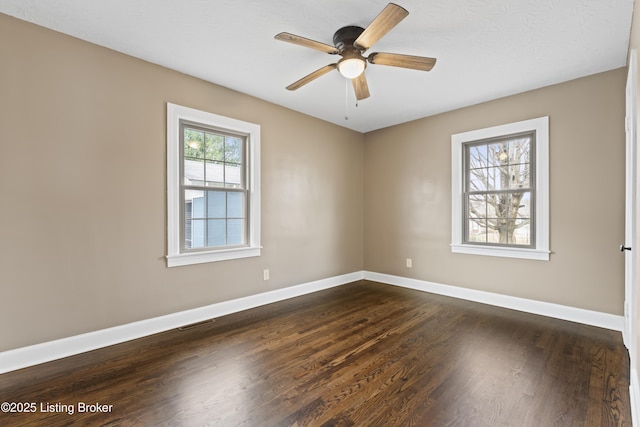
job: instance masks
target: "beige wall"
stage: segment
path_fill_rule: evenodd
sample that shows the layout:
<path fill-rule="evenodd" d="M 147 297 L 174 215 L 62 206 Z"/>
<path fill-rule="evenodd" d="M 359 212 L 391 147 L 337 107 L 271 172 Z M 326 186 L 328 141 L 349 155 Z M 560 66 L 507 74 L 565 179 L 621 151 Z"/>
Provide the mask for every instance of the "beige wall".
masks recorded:
<path fill-rule="evenodd" d="M 624 239 L 624 99 L 625 69 L 619 69 L 392 127 L 367 134 L 365 142 L 365 218 L 364 251 L 365 269 L 390 274 L 622 315 L 624 296 L 623 258 L 617 248 Z M 549 262 L 511 259 L 451 253 L 451 134 L 547 115 L 550 116 L 550 245 L 552 252 Z M 413 269 L 405 268 L 405 258 L 413 258 Z"/>
<path fill-rule="evenodd" d="M 351 272 L 362 270 L 362 177 L 363 135 L 88 43 L 0 15 L 0 253 L 0 351 L 28 345 Z M 165 266 L 166 240 L 165 110 L 167 101 L 255 123 L 262 126 L 262 241 L 264 248 L 262 257 L 169 269 Z M 270 268 L 271 280 L 262 281 L 262 269 Z"/>
<path fill-rule="evenodd" d="M 155 65 L 0 15 L 0 291 L 0 351 L 19 347 L 364 269 L 619 314 L 623 298 L 622 258 L 616 250 L 623 238 L 624 152 L 624 70 L 618 70 L 377 131 L 363 135 Z M 262 125 L 262 257 L 170 269 L 165 266 L 166 242 L 165 181 L 165 102 L 171 102 Z M 500 259 L 450 253 L 450 134 L 544 115 L 551 115 L 551 246 L 553 253 L 549 262 Z M 262 269 L 270 268 L 271 281 L 262 281 Z M 405 269 L 404 259 L 413 257 L 414 269 Z M 587 202 L 596 193 L 596 203 Z"/>

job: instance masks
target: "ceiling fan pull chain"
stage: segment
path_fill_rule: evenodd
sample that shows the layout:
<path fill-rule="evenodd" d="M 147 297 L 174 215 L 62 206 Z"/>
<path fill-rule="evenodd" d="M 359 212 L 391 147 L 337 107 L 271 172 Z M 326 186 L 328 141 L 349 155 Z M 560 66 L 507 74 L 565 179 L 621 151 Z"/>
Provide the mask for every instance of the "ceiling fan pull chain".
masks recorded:
<path fill-rule="evenodd" d="M 348 84 L 350 80 L 349 79 L 345 79 L 345 120 L 348 120 L 348 88 L 349 90 Z"/>

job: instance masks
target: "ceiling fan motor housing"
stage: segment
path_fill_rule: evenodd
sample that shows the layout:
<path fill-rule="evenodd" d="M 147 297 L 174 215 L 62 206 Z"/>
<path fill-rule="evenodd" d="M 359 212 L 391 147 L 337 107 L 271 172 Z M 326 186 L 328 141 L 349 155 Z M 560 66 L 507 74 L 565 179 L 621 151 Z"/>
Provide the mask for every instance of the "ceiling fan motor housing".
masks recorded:
<path fill-rule="evenodd" d="M 333 37 L 333 41 L 334 45 L 339 51 L 341 54 L 345 49 L 348 50 L 353 49 L 355 40 L 360 36 L 364 30 L 364 28 L 357 26 L 345 26 L 336 31 Z"/>

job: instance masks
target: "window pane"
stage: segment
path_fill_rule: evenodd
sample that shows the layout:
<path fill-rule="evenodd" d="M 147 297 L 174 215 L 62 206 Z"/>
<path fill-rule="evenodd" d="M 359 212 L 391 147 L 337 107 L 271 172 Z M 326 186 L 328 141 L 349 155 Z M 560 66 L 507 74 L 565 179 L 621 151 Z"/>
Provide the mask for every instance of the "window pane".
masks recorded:
<path fill-rule="evenodd" d="M 229 219 L 227 222 L 227 245 L 239 245 L 244 243 L 244 220 L 240 219 Z"/>
<path fill-rule="evenodd" d="M 209 160 L 224 161 L 224 137 L 216 134 L 206 133 L 206 158 Z"/>
<path fill-rule="evenodd" d="M 187 210 L 186 205 L 191 205 L 190 209 L 192 218 L 205 218 L 204 192 L 196 190 L 186 190 L 184 198 L 185 207 L 185 211 Z"/>
<path fill-rule="evenodd" d="M 491 218 L 495 218 L 499 216 L 498 211 L 500 207 L 500 198 L 505 196 L 499 194 L 491 193 L 492 194 L 487 194 L 486 198 L 487 204 L 487 211 L 486 216 Z"/>
<path fill-rule="evenodd" d="M 225 225 L 226 221 L 223 219 L 215 219 L 213 220 L 208 220 L 207 241 L 207 246 L 210 247 L 222 246 L 226 245 L 226 234 Z"/>
<path fill-rule="evenodd" d="M 508 151 L 508 146 L 507 142 L 501 142 L 489 144 L 488 145 L 487 151 L 488 155 L 487 160 L 488 166 L 497 167 L 503 166 L 508 164 L 509 160 Z"/>
<path fill-rule="evenodd" d="M 509 149 L 510 163 L 529 163 L 530 161 L 531 141 L 531 137 L 527 136 L 511 140 L 509 143 Z"/>
<path fill-rule="evenodd" d="M 527 191 L 527 192 L 523 193 L 520 199 L 520 203 L 518 206 L 518 213 L 517 218 L 531 218 L 531 193 Z"/>
<path fill-rule="evenodd" d="M 243 142 L 242 138 L 236 137 L 226 137 L 224 159 L 226 162 L 239 164 L 242 163 L 243 154 L 242 151 Z"/>
<path fill-rule="evenodd" d="M 203 185 L 204 181 L 205 172 L 204 171 L 204 162 L 201 160 L 190 160 L 185 158 L 183 165 L 184 181 L 184 185 Z"/>
<path fill-rule="evenodd" d="M 509 173 L 508 166 L 500 166 L 498 167 L 492 167 L 487 169 L 487 174 L 488 190 L 502 190 L 509 189 Z"/>
<path fill-rule="evenodd" d="M 500 231 L 493 228 L 489 228 L 487 231 L 487 243 L 501 243 L 501 236 Z M 497 226 L 498 219 L 488 219 L 488 224 L 492 226 Z"/>
<path fill-rule="evenodd" d="M 225 164 L 224 168 L 225 178 L 225 186 L 228 188 L 242 188 L 243 180 L 242 174 L 243 170 L 242 166 L 234 164 Z"/>
<path fill-rule="evenodd" d="M 228 192 L 227 195 L 227 218 L 244 218 L 244 194 L 240 192 Z"/>
<path fill-rule="evenodd" d="M 186 249 L 193 248 L 205 248 L 205 233 L 206 227 L 205 220 L 193 219 L 191 222 L 191 230 L 189 230 L 191 237 L 191 246 L 185 246 Z M 185 235 L 187 234 L 187 230 L 185 230 Z M 185 228 L 187 225 L 185 222 Z"/>
<path fill-rule="evenodd" d="M 482 219 L 468 219 L 468 241 L 473 242 L 482 243 L 486 242 L 486 220 Z"/>
<path fill-rule="evenodd" d="M 487 213 L 487 209 L 486 196 L 481 194 L 473 194 L 469 196 L 468 204 L 469 214 L 469 218 L 486 218 Z"/>
<path fill-rule="evenodd" d="M 185 128 L 183 133 L 184 151 L 184 157 L 187 159 L 204 159 L 204 135 L 202 131 L 198 131 L 193 129 Z"/>
<path fill-rule="evenodd" d="M 469 186 L 468 191 L 488 191 L 487 172 L 487 168 L 481 169 L 474 169 L 470 170 L 469 175 Z"/>
<path fill-rule="evenodd" d="M 504 217 L 509 218 L 528 218 L 532 215 L 530 211 L 531 207 L 529 202 L 530 194 L 529 192 L 514 192 L 509 195 L 507 210 L 504 214 Z"/>
<path fill-rule="evenodd" d="M 530 231 L 531 227 L 530 220 L 526 219 L 520 219 L 513 221 L 510 231 L 510 244 L 525 245 L 530 245 Z"/>
<path fill-rule="evenodd" d="M 224 183 L 224 178 L 223 173 L 224 170 L 223 163 L 211 161 L 206 161 L 206 185 L 209 186 L 222 187 Z"/>
<path fill-rule="evenodd" d="M 185 202 L 184 209 L 184 248 L 192 248 L 192 201 L 190 200 Z"/>
<path fill-rule="evenodd" d="M 479 145 L 477 146 L 469 146 L 469 168 L 472 169 L 483 168 L 487 166 L 487 145 Z"/>
<path fill-rule="evenodd" d="M 208 207 L 207 218 L 226 218 L 226 193 L 219 191 L 207 191 L 208 203 Z"/>
<path fill-rule="evenodd" d="M 529 188 L 530 184 L 529 164 L 524 164 L 513 164 L 508 166 L 509 172 L 509 188 L 514 189 Z"/>

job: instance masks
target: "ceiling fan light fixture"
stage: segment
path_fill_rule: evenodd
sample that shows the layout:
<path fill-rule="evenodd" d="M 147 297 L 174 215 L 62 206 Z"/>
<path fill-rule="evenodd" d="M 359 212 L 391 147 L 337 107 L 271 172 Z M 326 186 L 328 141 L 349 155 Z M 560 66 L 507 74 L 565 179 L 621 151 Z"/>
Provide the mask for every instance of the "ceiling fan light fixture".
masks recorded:
<path fill-rule="evenodd" d="M 345 57 L 338 62 L 337 66 L 338 70 L 344 77 L 349 79 L 353 79 L 361 75 L 366 67 L 366 63 L 363 58 L 359 57 Z"/>

